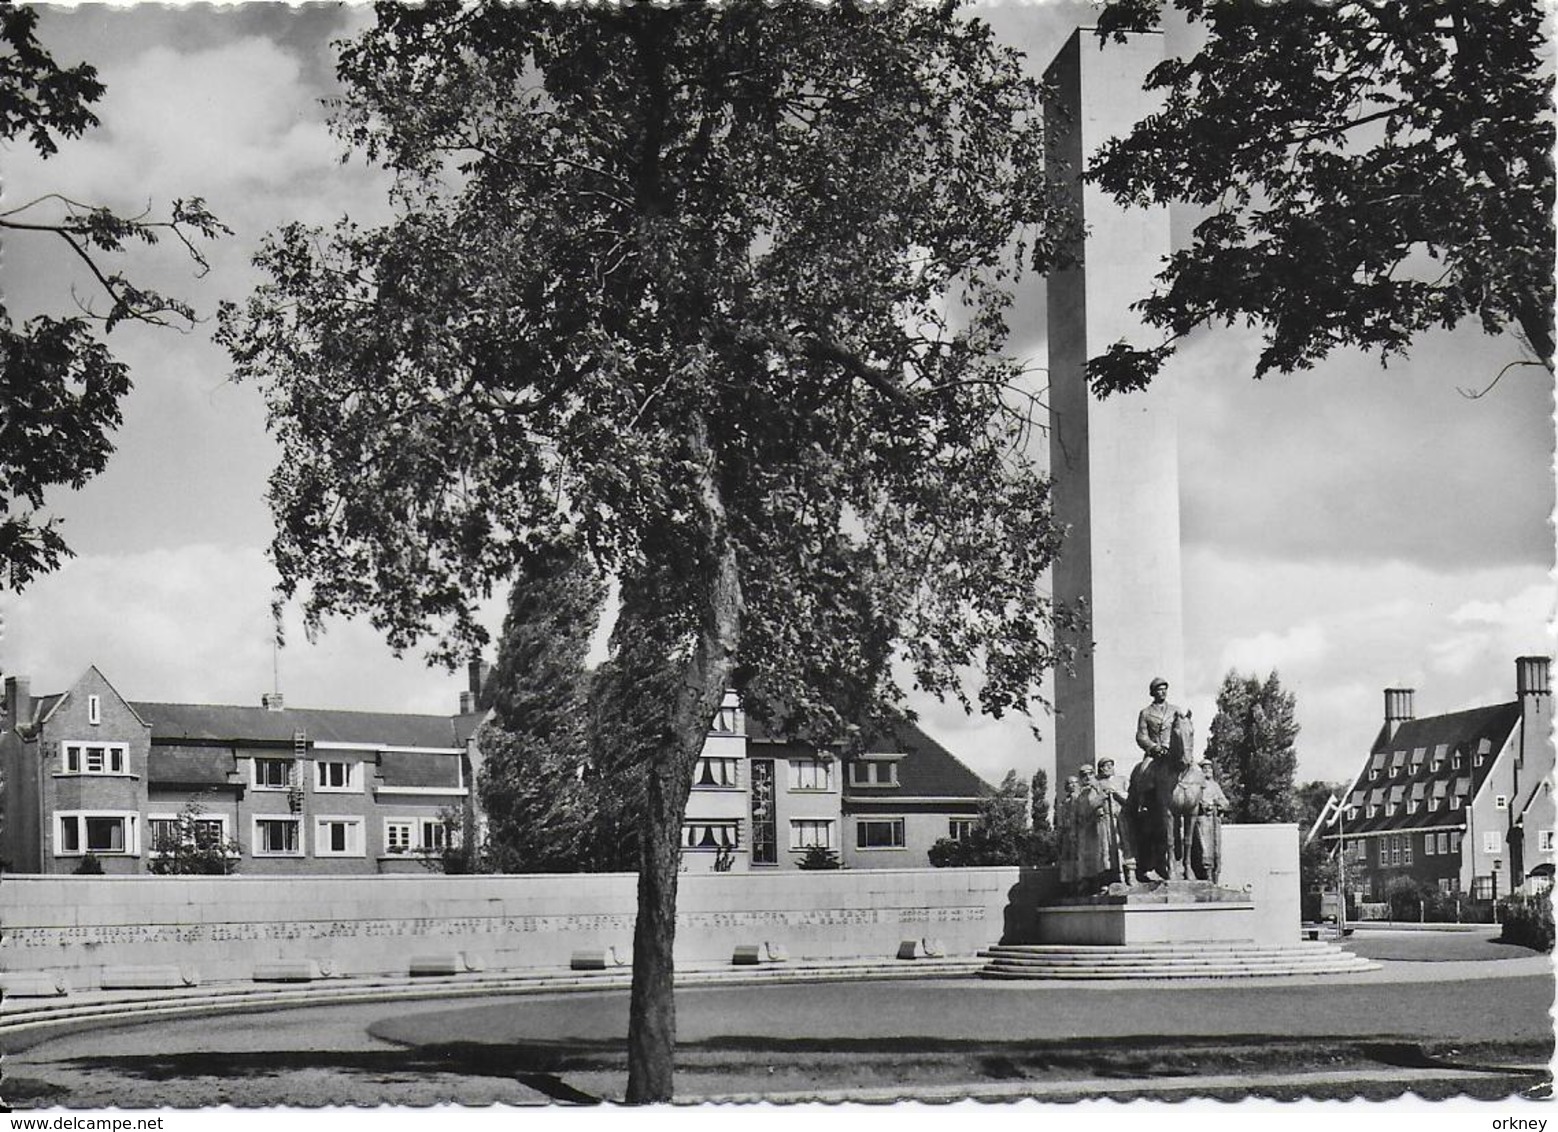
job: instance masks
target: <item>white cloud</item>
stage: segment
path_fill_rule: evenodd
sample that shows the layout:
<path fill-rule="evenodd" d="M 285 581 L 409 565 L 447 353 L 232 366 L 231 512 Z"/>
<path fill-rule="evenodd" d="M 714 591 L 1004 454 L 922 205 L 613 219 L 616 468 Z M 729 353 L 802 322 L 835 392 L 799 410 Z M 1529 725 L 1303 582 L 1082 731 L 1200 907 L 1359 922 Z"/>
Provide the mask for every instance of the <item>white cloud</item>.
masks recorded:
<path fill-rule="evenodd" d="M 1327 651 L 1325 633 L 1320 626 L 1311 622 L 1293 627 L 1284 632 L 1264 632 L 1255 636 L 1232 640 L 1223 648 L 1222 663 L 1224 668 L 1263 673 L 1295 666 L 1309 666 L 1322 659 Z"/>
<path fill-rule="evenodd" d="M 90 664 L 95 664 L 123 695 L 136 700 L 251 704 L 272 687 L 273 661 L 270 604 L 275 573 L 259 549 L 194 545 L 122 555 L 83 555 L 34 585 L 21 597 L 7 597 L 0 666 L 6 673 L 32 676 L 34 690 L 45 693 L 66 687 Z M 287 644 L 277 655 L 281 687 L 291 705 L 441 714 L 454 712 L 465 676 L 428 668 L 418 657 L 395 658 L 372 628 L 364 622 L 332 622 L 314 644 L 306 641 L 298 610 L 289 607 L 283 618 Z"/>

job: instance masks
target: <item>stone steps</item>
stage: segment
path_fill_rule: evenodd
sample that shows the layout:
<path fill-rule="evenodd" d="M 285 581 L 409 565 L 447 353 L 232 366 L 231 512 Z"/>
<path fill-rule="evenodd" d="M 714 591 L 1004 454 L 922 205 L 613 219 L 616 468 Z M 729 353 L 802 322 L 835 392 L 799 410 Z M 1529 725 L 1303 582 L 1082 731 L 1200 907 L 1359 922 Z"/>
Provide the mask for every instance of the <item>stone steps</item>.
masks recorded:
<path fill-rule="evenodd" d="M 1229 943 L 1115 946 L 1045 945 L 1008 945 L 991 947 L 978 954 L 988 962 L 979 972 L 982 978 L 1049 980 L 1111 980 L 1229 978 L 1347 974 L 1379 969 L 1379 965 L 1326 942 L 1303 941 L 1288 945 L 1264 945 Z"/>

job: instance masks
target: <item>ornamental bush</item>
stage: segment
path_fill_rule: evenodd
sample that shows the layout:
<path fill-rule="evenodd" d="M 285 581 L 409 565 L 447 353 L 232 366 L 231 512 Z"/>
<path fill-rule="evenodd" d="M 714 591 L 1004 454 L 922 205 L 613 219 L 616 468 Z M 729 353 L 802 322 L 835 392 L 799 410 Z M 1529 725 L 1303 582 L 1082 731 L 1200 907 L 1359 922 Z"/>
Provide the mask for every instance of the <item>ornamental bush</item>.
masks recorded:
<path fill-rule="evenodd" d="M 1548 892 L 1531 896 L 1512 896 L 1499 902 L 1500 918 L 1504 927 L 1499 941 L 1519 945 L 1550 953 L 1554 946 L 1554 920 L 1551 900 Z"/>

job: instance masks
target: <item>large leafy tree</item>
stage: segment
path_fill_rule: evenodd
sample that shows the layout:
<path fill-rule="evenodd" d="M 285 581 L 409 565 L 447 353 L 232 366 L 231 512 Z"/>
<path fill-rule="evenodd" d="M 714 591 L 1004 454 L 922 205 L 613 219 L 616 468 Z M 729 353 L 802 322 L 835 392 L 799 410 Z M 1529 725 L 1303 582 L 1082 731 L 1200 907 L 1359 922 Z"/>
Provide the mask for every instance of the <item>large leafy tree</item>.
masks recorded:
<path fill-rule="evenodd" d="M 932 844 L 928 854 L 930 863 L 936 867 L 1030 864 L 1033 840 L 1029 822 L 1029 786 L 1013 771 L 1008 771 L 998 788 L 979 803 L 977 817 L 969 834 L 959 839 L 943 838 Z"/>
<path fill-rule="evenodd" d="M 1256 676 L 1228 672 L 1218 695 L 1216 712 L 1210 727 L 1206 754 L 1230 803 L 1229 820 L 1235 822 L 1266 823 L 1299 821 L 1299 809 L 1294 784 L 1297 757 L 1294 745 L 1299 731 L 1295 713 L 1296 697 L 1283 689 L 1275 670 L 1263 680 Z"/>
<path fill-rule="evenodd" d="M 579 547 L 560 545 L 525 562 L 513 582 L 495 666 L 482 691 L 495 713 L 479 736 L 483 759 L 477 786 L 487 820 L 487 836 L 480 849 L 483 867 L 496 873 L 589 871 L 587 856 L 594 842 L 585 770 L 589 763 L 586 655 L 605 600 L 605 584 Z"/>
<path fill-rule="evenodd" d="M 682 822 L 696 758 L 726 687 L 743 687 L 747 709 L 786 735 L 847 742 L 853 721 L 887 718 L 904 700 L 893 662 L 921 688 L 997 714 L 1038 705 L 1038 678 L 1057 661 L 1043 575 L 1059 543 L 1045 479 L 1028 452 L 1036 410 L 1022 366 L 1004 352 L 1011 284 L 1022 269 L 1044 267 L 1055 244 L 1038 87 L 986 27 L 946 6 L 630 5 L 615 10 L 446 4 L 379 8 L 377 25 L 342 50 L 340 129 L 348 143 L 394 171 L 397 218 L 381 228 L 281 229 L 259 257 L 271 280 L 223 321 L 238 376 L 264 384 L 283 457 L 270 489 L 283 594 L 304 593 L 306 615 L 367 614 L 397 648 L 432 638 L 432 656 L 454 662 L 481 644 L 476 602 L 558 541 L 579 540 L 620 585 L 621 608 L 612 639 L 614 762 L 643 776 L 627 1095 L 633 1101 L 667 1100 L 672 1090 L 674 917 Z"/>
<path fill-rule="evenodd" d="M 1399 355 L 1420 332 L 1472 319 L 1490 333 L 1516 331 L 1531 355 L 1511 363 L 1553 366 L 1554 142 L 1551 56 L 1543 28 L 1546 6 L 1534 1 L 1422 0 L 1409 4 L 1343 3 L 1266 4 L 1171 0 L 1184 17 L 1205 27 L 1204 44 L 1193 54 L 1155 67 L 1147 86 L 1164 94 L 1164 108 L 1103 149 L 1089 175 L 1125 204 L 1184 202 L 1206 211 L 1189 247 L 1172 254 L 1155 291 L 1140 304 L 1147 322 L 1165 332 L 1161 343 L 1118 343 L 1088 364 L 1091 382 L 1102 393 L 1145 387 L 1187 333 L 1204 324 L 1251 321 L 1265 334 L 1255 376 L 1310 367 L 1340 345 Z M 1158 25 L 1164 0 L 1120 0 L 1100 14 L 1099 33 L 1103 38 Z"/>
<path fill-rule="evenodd" d="M 181 243 L 203 275 L 207 265 L 197 241 L 227 232 L 198 198 L 174 201 L 166 219 L 124 215 L 53 192 L 31 201 L 9 202 L 0 215 L 0 231 L 9 245 L 26 238 L 54 238 L 89 270 L 99 297 L 77 296 L 79 312 L 67 318 L 39 315 L 17 326 L 0 302 L 0 587 L 19 591 L 39 574 L 53 571 L 70 552 L 56 518 L 43 513 L 46 492 L 59 487 L 78 489 L 105 467 L 113 448 L 110 436 L 121 422 L 120 403 L 132 386 L 128 368 L 114 357 L 92 328 L 99 323 L 105 332 L 126 321 L 158 325 L 193 324 L 196 313 L 186 302 L 140 287 L 111 265 L 114 258 L 134 244 L 151 245 L 168 236 Z M 26 141 L 43 159 L 57 153 L 60 140 L 78 137 L 98 123 L 91 109 L 105 91 L 88 63 L 62 69 L 36 38 L 37 11 L 3 2 L 0 17 L 0 142 Z"/>

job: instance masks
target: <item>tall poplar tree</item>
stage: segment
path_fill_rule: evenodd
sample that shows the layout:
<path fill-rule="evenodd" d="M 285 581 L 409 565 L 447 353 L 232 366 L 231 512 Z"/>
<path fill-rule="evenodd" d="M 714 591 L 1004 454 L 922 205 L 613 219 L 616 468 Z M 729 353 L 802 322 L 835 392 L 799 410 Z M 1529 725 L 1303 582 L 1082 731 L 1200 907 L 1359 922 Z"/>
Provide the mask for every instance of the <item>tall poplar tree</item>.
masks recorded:
<path fill-rule="evenodd" d="M 1022 270 L 1046 268 L 1062 236 L 1060 202 L 1045 182 L 1041 92 L 1018 57 L 956 5 L 625 5 L 621 7 L 381 5 L 376 25 L 341 51 L 341 137 L 395 174 L 395 219 L 380 228 L 281 229 L 258 260 L 271 280 L 222 322 L 238 377 L 263 385 L 283 459 L 270 488 L 283 595 L 306 593 L 306 616 L 367 613 L 395 648 L 432 638 L 434 658 L 462 659 L 483 641 L 475 603 L 552 544 L 578 539 L 621 588 L 611 656 L 620 697 L 613 757 L 643 777 L 627 1099 L 670 1099 L 675 1035 L 672 952 L 684 812 L 697 757 L 726 688 L 742 687 L 748 712 L 795 737 L 846 743 L 857 720 L 887 720 L 905 701 L 892 661 L 923 690 L 996 715 L 1037 706 L 1058 619 L 1042 584 L 1061 537 L 1030 442 L 1042 412 L 1023 364 L 1005 349 L 1012 285 Z"/>
<path fill-rule="evenodd" d="M 479 736 L 483 759 L 477 786 L 487 820 L 487 837 L 481 849 L 484 869 L 497 872 L 588 872 L 594 831 L 588 726 L 589 673 L 584 664 L 605 600 L 605 584 L 581 548 L 562 544 L 525 561 L 513 582 L 496 663 L 483 690 L 484 706 L 492 706 L 495 715 Z"/>
<path fill-rule="evenodd" d="M 1228 821 L 1254 823 L 1295 822 L 1299 816 L 1294 780 L 1297 758 L 1294 745 L 1299 729 L 1295 716 L 1296 696 L 1283 690 L 1275 670 L 1263 681 L 1257 676 L 1228 672 L 1217 699 L 1217 710 L 1210 727 L 1206 754 L 1215 767 L 1218 781 L 1230 802 Z"/>

